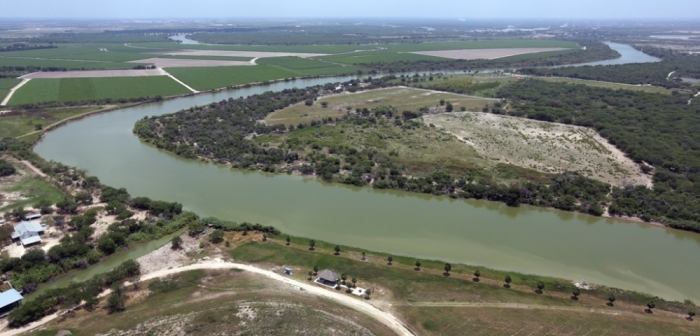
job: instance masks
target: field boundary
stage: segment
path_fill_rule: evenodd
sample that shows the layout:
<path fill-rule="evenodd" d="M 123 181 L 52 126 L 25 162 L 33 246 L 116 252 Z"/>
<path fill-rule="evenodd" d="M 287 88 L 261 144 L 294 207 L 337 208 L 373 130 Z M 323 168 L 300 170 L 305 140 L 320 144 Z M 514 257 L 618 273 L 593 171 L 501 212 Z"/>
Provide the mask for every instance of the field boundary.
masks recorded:
<path fill-rule="evenodd" d="M 0 102 L 0 106 L 7 106 L 7 105 L 14 94 L 16 90 L 17 90 L 23 86 L 31 80 L 31 78 L 22 78 L 22 81 L 18 84 L 12 88 L 10 90 L 6 97 Z"/>
<path fill-rule="evenodd" d="M 160 69 L 164 74 L 183 86 L 184 87 L 189 90 L 193 93 L 200 93 L 200 91 L 196 90 L 193 88 L 189 86 L 182 81 L 177 78 L 171 74 L 169 73 L 164 69 Z"/>

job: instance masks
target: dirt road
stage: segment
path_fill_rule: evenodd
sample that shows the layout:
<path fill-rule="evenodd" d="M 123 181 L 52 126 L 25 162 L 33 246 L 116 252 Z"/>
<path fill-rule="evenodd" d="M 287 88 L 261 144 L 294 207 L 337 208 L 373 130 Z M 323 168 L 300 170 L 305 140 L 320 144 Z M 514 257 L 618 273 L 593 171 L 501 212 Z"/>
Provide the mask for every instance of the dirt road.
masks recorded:
<path fill-rule="evenodd" d="M 309 294 L 326 298 L 351 308 L 368 315 L 391 329 L 398 335 L 405 336 L 414 335 L 398 318 L 387 312 L 381 310 L 368 302 L 358 298 L 351 297 L 335 291 L 322 288 L 316 285 L 298 281 L 277 273 L 249 265 L 215 260 L 169 269 L 163 269 L 142 275 L 139 281 L 144 281 L 193 270 L 208 269 L 238 269 L 262 275 L 270 279 L 281 282 L 299 289 Z M 9 330 L 0 333 L 0 336 L 12 336 L 35 329 L 59 316 L 54 314 L 21 328 Z M 107 295 L 107 292 L 103 292 L 100 296 Z"/>

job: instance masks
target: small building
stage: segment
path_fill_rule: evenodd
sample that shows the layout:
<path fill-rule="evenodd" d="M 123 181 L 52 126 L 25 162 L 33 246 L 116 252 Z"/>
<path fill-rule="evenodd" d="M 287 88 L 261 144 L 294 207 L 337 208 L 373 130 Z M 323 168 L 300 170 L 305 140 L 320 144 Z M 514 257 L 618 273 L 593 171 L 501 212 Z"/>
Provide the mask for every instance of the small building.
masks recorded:
<path fill-rule="evenodd" d="M 14 227 L 14 231 L 11 235 L 12 240 L 20 242 L 25 247 L 41 242 L 40 234 L 43 234 L 44 230 L 39 221 L 22 221 Z"/>
<path fill-rule="evenodd" d="M 332 287 L 334 287 L 337 285 L 337 281 L 339 278 L 339 276 L 333 272 L 329 270 L 322 270 L 318 275 L 316 282 L 320 284 Z"/>
<path fill-rule="evenodd" d="M 12 288 L 4 292 L 0 293 L 0 317 L 7 315 L 11 310 L 20 305 L 23 298 L 19 292 L 13 288 Z"/>
<path fill-rule="evenodd" d="M 41 214 L 28 214 L 25 216 L 25 220 L 27 221 L 31 221 L 36 220 L 41 218 Z"/>

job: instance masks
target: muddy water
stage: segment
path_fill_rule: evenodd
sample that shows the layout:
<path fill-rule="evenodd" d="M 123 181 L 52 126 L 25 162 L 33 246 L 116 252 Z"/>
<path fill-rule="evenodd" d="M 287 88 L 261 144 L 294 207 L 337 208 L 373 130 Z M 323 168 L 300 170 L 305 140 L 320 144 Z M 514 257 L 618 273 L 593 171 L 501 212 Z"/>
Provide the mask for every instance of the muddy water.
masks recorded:
<path fill-rule="evenodd" d="M 207 216 L 273 225 L 287 233 L 396 254 L 478 265 L 493 268 L 579 280 L 646 292 L 666 298 L 680 300 L 687 298 L 700 301 L 700 288 L 694 284 L 700 273 L 700 236 L 664 228 L 531 207 L 510 208 L 494 202 L 459 200 L 393 191 L 382 191 L 324 183 L 299 177 L 246 172 L 180 158 L 141 143 L 132 133 L 133 124 L 142 117 L 162 114 L 231 97 L 235 98 L 266 91 L 346 80 L 351 77 L 331 78 L 304 80 L 188 97 L 124 109 L 83 119 L 52 131 L 34 148 L 42 157 L 86 169 L 105 183 L 117 187 L 126 187 L 132 194 L 183 203 L 186 208 Z M 162 241 L 143 247 L 143 251 L 156 249 Z M 99 266 L 103 272 L 109 266 Z"/>

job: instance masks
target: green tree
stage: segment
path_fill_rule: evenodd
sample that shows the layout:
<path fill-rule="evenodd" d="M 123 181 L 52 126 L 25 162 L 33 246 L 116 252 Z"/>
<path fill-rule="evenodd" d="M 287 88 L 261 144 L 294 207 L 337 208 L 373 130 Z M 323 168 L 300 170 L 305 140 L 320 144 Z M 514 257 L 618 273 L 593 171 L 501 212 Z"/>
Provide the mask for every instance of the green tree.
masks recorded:
<path fill-rule="evenodd" d="M 447 101 L 446 108 L 446 112 L 451 112 L 453 111 L 453 107 L 452 103 L 448 102 Z"/>
<path fill-rule="evenodd" d="M 215 230 L 215 231 L 211 233 L 209 239 L 213 244 L 217 244 L 222 242 L 224 238 L 224 232 L 221 230 Z"/>
<path fill-rule="evenodd" d="M 262 241 L 267 241 L 267 235 L 265 234 L 263 234 Z"/>
<path fill-rule="evenodd" d="M 512 281 L 512 279 L 510 275 L 506 275 L 505 280 L 505 286 L 506 288 L 510 288 L 510 285 Z"/>
<path fill-rule="evenodd" d="M 392 265 L 393 259 L 392 255 L 391 257 L 390 255 L 387 259 L 388 261 L 388 265 Z"/>
<path fill-rule="evenodd" d="M 335 253 L 335 255 L 339 255 L 341 250 L 340 246 L 338 245 L 336 245 L 334 249 Z"/>
<path fill-rule="evenodd" d="M 171 239 L 172 248 L 174 249 L 178 249 L 181 247 L 182 241 L 182 240 L 180 236 L 176 236 Z"/>
<path fill-rule="evenodd" d="M 287 236 L 286 239 L 286 245 L 289 246 L 291 242 L 291 240 L 290 236 Z"/>
<path fill-rule="evenodd" d="M 342 284 L 345 285 L 346 283 L 347 277 L 348 277 L 347 273 L 343 273 L 341 274 Z"/>
<path fill-rule="evenodd" d="M 313 271 L 309 271 L 308 274 L 308 279 L 309 281 L 312 280 Z"/>
<path fill-rule="evenodd" d="M 309 99 L 305 100 L 305 105 L 307 106 L 311 106 L 313 105 L 313 101 L 312 99 Z"/>
<path fill-rule="evenodd" d="M 315 240 L 310 240 L 309 243 L 309 250 L 314 251 L 315 249 Z"/>
<path fill-rule="evenodd" d="M 324 101 L 322 102 L 321 103 L 322 107 L 325 108 L 328 106 L 328 102 Z"/>
<path fill-rule="evenodd" d="M 0 177 L 8 176 L 12 175 L 16 173 L 16 170 L 12 164 L 3 159 L 0 159 Z"/>
<path fill-rule="evenodd" d="M 363 252 L 362 253 L 361 261 L 362 259 L 364 261 L 366 258 L 366 254 L 367 253 Z"/>
<path fill-rule="evenodd" d="M 695 311 L 691 310 L 688 313 L 688 315 L 687 319 L 691 321 L 692 321 L 694 316 L 696 315 Z"/>
<path fill-rule="evenodd" d="M 649 313 L 653 313 L 652 309 L 656 308 L 655 307 L 655 303 L 654 300 L 651 300 L 646 304 L 647 308 L 647 312 Z"/>
<path fill-rule="evenodd" d="M 368 300 L 370 299 L 370 296 L 372 292 L 371 289 L 366 289 L 365 294 L 365 299 Z"/>
<path fill-rule="evenodd" d="M 354 288 L 355 287 L 356 287 L 357 278 L 355 277 L 353 277 L 351 281 Z"/>
<path fill-rule="evenodd" d="M 577 300 L 578 300 L 578 298 L 581 293 L 580 289 L 577 287 L 575 287 L 572 292 L 572 299 Z"/>
<path fill-rule="evenodd" d="M 444 275 L 447 276 L 451 275 L 450 274 L 451 268 L 452 270 L 451 264 L 447 263 L 446 263 L 444 267 L 445 271 Z"/>
<path fill-rule="evenodd" d="M 539 280 L 536 286 L 537 288 L 537 293 L 542 294 L 545 287 L 545 286 L 544 282 L 540 281 Z"/>
<path fill-rule="evenodd" d="M 19 220 L 23 220 L 27 213 L 22 206 L 21 206 L 14 208 L 11 212 L 11 217 L 16 219 Z"/>
<path fill-rule="evenodd" d="M 421 262 L 418 260 L 416 260 L 415 265 L 415 270 L 418 271 L 420 270 Z"/>
<path fill-rule="evenodd" d="M 609 293 L 608 298 L 609 303 L 607 304 L 610 306 L 614 306 L 614 302 L 616 301 L 616 297 L 615 293 Z"/>
<path fill-rule="evenodd" d="M 110 314 L 111 313 L 112 313 L 125 310 L 124 309 L 124 300 L 121 296 L 114 292 L 112 292 L 109 296 L 107 302 L 107 308 Z"/>
<path fill-rule="evenodd" d="M 317 275 L 318 273 L 318 266 L 314 266 L 313 269 L 314 275 Z"/>
<path fill-rule="evenodd" d="M 474 281 L 476 282 L 480 281 L 480 278 L 481 274 L 479 269 L 476 269 L 473 274 L 474 276 Z"/>
<path fill-rule="evenodd" d="M 442 99 L 439 101 L 440 106 L 444 106 L 445 105 L 445 101 L 446 100 Z"/>

